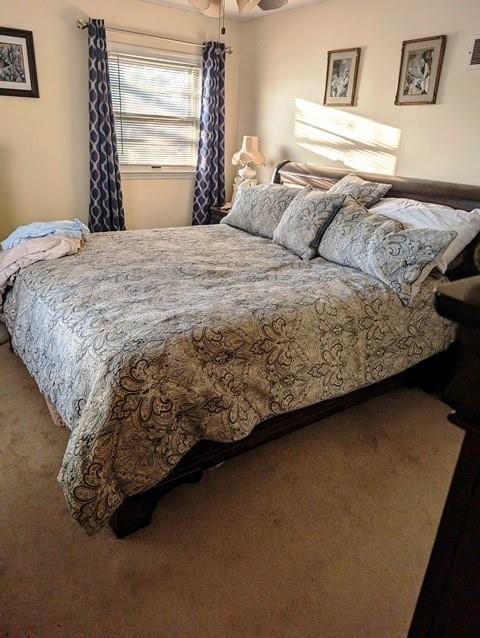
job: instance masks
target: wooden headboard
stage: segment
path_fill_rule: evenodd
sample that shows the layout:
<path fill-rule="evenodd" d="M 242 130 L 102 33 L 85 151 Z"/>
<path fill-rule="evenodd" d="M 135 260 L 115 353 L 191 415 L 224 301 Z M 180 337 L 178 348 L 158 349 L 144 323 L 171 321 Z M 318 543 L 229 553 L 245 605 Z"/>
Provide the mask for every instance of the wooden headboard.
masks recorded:
<path fill-rule="evenodd" d="M 392 184 L 392 189 L 388 192 L 387 197 L 398 197 L 439 204 L 468 211 L 475 209 L 480 209 L 480 186 L 468 185 L 446 182 L 417 179 L 358 172 L 342 169 L 322 167 L 311 164 L 297 163 L 287 160 L 278 164 L 274 170 L 272 177 L 272 183 L 304 187 L 308 186 L 322 190 L 327 190 L 336 182 L 348 174 L 353 172 L 366 180 Z M 473 256 L 475 248 L 480 243 L 480 233 L 465 250 L 465 258 L 460 266 L 447 274 L 452 280 L 478 273 L 474 263 Z"/>
<path fill-rule="evenodd" d="M 274 170 L 271 182 L 288 185 L 309 186 L 323 190 L 327 190 L 336 182 L 346 175 L 353 172 L 366 180 L 392 184 L 392 189 L 388 192 L 387 197 L 399 197 L 440 204 L 469 211 L 480 207 L 480 186 L 475 186 L 452 183 L 357 172 L 343 169 L 321 167 L 311 164 L 295 163 L 288 160 L 278 164 Z"/>

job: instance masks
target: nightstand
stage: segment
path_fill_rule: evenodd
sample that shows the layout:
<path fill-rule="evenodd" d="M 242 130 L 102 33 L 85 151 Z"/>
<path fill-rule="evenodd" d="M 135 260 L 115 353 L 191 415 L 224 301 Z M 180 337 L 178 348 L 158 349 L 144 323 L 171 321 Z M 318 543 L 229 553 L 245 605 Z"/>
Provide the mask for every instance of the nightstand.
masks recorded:
<path fill-rule="evenodd" d="M 219 224 L 222 219 L 230 212 L 231 208 L 226 209 L 222 207 L 211 207 L 210 209 L 211 217 L 210 224 Z"/>

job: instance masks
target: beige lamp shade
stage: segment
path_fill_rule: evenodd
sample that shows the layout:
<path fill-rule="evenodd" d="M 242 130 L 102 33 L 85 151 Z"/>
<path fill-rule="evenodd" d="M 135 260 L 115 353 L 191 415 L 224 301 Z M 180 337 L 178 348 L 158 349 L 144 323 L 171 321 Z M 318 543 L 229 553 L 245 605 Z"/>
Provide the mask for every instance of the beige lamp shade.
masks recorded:
<path fill-rule="evenodd" d="M 239 164 L 244 165 L 254 164 L 252 165 L 264 165 L 266 160 L 264 155 L 259 151 L 258 144 L 258 137 L 254 136 L 244 136 L 241 149 L 232 156 L 232 164 L 237 165 Z"/>

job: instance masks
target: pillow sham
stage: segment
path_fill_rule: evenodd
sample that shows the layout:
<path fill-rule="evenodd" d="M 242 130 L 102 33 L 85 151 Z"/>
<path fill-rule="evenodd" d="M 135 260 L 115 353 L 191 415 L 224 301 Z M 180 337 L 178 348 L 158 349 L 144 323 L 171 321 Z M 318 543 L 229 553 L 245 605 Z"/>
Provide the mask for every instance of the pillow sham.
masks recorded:
<path fill-rule="evenodd" d="M 220 221 L 253 234 L 272 239 L 274 231 L 288 206 L 301 190 L 293 189 L 287 186 L 272 184 L 263 184 L 258 186 L 238 188 L 233 207 L 229 213 Z"/>
<path fill-rule="evenodd" d="M 349 174 L 340 180 L 327 191 L 330 194 L 338 194 L 351 195 L 361 204 L 367 208 L 369 208 L 378 202 L 391 188 L 390 184 L 371 182 L 365 180 L 354 174 Z"/>
<path fill-rule="evenodd" d="M 322 191 L 304 189 L 293 200 L 287 208 L 273 234 L 273 241 L 283 246 L 303 259 L 308 260 L 316 256 L 318 248 L 322 235 L 345 200 L 345 195 L 329 195 Z"/>
<path fill-rule="evenodd" d="M 344 207 L 339 211 L 325 233 L 319 246 L 319 254 L 326 259 L 340 264 L 356 268 L 379 279 L 397 293 L 403 303 L 407 304 L 417 293 L 421 284 L 435 267 L 442 253 L 456 236 L 456 232 L 431 229 L 411 228 L 404 228 L 401 223 L 379 214 L 368 211 L 350 196 L 346 198 Z"/>
<path fill-rule="evenodd" d="M 379 213 L 391 219 L 397 220 L 406 226 L 417 228 L 425 228 L 454 231 L 458 234 L 442 255 L 437 264 L 437 268 L 444 274 L 448 267 L 475 237 L 480 231 L 480 208 L 470 212 L 451 208 L 447 206 L 401 198 L 386 198 L 377 203 L 371 210 Z"/>

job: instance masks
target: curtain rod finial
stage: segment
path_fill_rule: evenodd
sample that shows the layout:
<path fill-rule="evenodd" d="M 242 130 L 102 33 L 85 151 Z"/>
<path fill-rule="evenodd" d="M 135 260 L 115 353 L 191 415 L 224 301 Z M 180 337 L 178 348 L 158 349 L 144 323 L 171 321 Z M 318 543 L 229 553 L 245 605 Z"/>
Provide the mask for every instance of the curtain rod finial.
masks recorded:
<path fill-rule="evenodd" d="M 82 18 L 78 18 L 76 21 L 76 25 L 77 29 L 82 30 L 88 27 L 88 20 Z"/>

